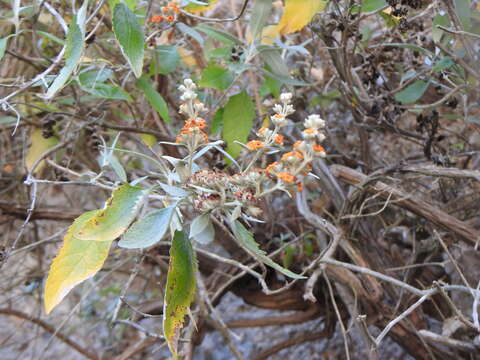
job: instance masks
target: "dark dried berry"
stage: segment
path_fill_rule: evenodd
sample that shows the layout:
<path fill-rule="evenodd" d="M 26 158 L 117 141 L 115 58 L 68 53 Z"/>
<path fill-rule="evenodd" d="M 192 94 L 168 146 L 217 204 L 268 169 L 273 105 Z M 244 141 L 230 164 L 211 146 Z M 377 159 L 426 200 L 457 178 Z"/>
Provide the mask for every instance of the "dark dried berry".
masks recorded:
<path fill-rule="evenodd" d="M 454 109 L 458 106 L 458 102 L 457 98 L 453 98 L 451 99 L 445 103 L 445 105 L 453 109 Z"/>

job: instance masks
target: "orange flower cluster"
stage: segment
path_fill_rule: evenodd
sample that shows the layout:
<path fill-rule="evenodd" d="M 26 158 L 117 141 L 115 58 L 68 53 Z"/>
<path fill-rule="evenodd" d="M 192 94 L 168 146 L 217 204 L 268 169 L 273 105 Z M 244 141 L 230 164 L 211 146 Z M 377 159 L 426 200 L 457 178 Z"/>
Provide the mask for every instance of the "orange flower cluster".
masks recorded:
<path fill-rule="evenodd" d="M 170 2 L 166 5 L 168 6 L 163 6 L 161 9 L 163 15 L 159 15 L 153 16 L 150 20 L 151 23 L 156 23 L 160 22 L 164 20 L 170 23 L 174 21 L 176 17 L 180 12 L 180 10 L 178 6 L 175 2 Z"/>
<path fill-rule="evenodd" d="M 264 148 L 265 144 L 261 141 L 257 140 L 251 140 L 253 141 L 249 141 L 246 145 L 249 150 L 253 151 L 258 150 Z"/>
<path fill-rule="evenodd" d="M 176 139 L 176 143 L 185 143 L 188 138 L 192 136 L 199 135 L 204 142 L 209 142 L 208 136 L 203 130 L 206 126 L 206 121 L 201 118 L 190 118 L 185 121 L 185 123 Z"/>
<path fill-rule="evenodd" d="M 314 152 L 320 153 L 324 153 L 325 151 L 324 147 L 318 144 L 314 144 L 313 147 L 312 146 Z"/>
<path fill-rule="evenodd" d="M 302 153 L 295 151 L 293 152 L 288 152 L 283 155 L 281 159 L 283 161 L 289 161 L 292 159 L 296 159 L 303 160 L 304 157 Z"/>
<path fill-rule="evenodd" d="M 289 173 L 289 172 L 283 171 L 285 172 L 280 172 L 276 174 L 278 178 L 279 178 L 285 182 L 288 183 L 293 183 L 295 180 L 295 176 Z"/>

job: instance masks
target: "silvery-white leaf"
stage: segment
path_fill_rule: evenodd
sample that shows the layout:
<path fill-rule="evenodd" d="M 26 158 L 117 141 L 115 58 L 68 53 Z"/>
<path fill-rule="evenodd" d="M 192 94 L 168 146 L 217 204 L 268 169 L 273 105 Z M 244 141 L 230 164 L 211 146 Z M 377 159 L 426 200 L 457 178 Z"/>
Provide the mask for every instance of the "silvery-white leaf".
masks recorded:
<path fill-rule="evenodd" d="M 181 188 L 165 184 L 158 182 L 162 189 L 168 194 L 172 196 L 181 197 L 186 197 L 190 195 L 190 192 L 186 191 Z"/>
<path fill-rule="evenodd" d="M 140 219 L 136 222 L 127 230 L 118 244 L 120 247 L 127 248 L 145 248 L 153 245 L 161 240 L 166 233 L 170 225 L 176 206 L 171 206 L 153 212 Z"/>
<path fill-rule="evenodd" d="M 193 239 L 197 242 L 203 245 L 207 245 L 213 241 L 215 237 L 215 230 L 213 225 L 211 221 L 210 220 L 206 228 L 200 233 L 194 236 Z"/>
<path fill-rule="evenodd" d="M 204 214 L 197 216 L 192 222 L 190 226 L 190 233 L 189 237 L 191 238 L 197 235 L 206 229 L 210 222 L 210 214 L 208 213 L 204 213 Z"/>

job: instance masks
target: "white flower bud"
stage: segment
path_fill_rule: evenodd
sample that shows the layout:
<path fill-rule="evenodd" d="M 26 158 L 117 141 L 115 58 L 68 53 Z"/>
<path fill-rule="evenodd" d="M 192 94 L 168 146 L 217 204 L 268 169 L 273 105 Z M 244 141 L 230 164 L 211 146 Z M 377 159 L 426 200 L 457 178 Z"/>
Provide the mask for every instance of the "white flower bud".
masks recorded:
<path fill-rule="evenodd" d="M 187 88 L 194 89 L 196 88 L 196 86 L 192 79 L 188 78 L 184 80 L 184 83 Z"/>
<path fill-rule="evenodd" d="M 293 93 L 283 93 L 280 95 L 280 99 L 282 102 L 289 103 L 291 100 L 293 95 L 291 94 Z"/>
<path fill-rule="evenodd" d="M 288 115 L 286 116 L 293 114 L 295 111 L 294 107 L 291 105 L 287 105 L 285 108 L 285 115 Z"/>
<path fill-rule="evenodd" d="M 202 112 L 206 111 L 206 108 L 204 104 L 200 102 L 194 104 L 194 107 L 197 112 Z"/>
<path fill-rule="evenodd" d="M 312 114 L 306 118 L 304 122 L 304 126 L 307 128 L 324 128 L 325 126 L 325 122 L 324 120 L 320 118 L 320 116 L 316 114 Z"/>
<path fill-rule="evenodd" d="M 276 113 L 281 113 L 283 109 L 283 107 L 279 104 L 275 104 L 273 107 L 273 111 Z"/>
<path fill-rule="evenodd" d="M 188 108 L 187 104 L 181 104 L 179 107 L 179 112 L 182 114 L 184 114 L 188 115 Z"/>

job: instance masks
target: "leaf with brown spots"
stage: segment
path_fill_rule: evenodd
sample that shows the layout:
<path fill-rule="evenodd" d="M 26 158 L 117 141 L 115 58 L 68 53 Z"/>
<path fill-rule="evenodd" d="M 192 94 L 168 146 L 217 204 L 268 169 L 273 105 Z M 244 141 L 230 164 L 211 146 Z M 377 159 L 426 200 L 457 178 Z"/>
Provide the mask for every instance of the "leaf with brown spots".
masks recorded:
<path fill-rule="evenodd" d="M 75 237 L 81 240 L 98 241 L 111 241 L 123 234 L 134 219 L 137 214 L 141 204 L 148 193 L 148 190 L 125 184 L 114 190 L 111 197 L 106 203 L 105 208 L 98 211 L 97 215 L 84 224 Z"/>
<path fill-rule="evenodd" d="M 165 297 L 164 302 L 164 316 L 163 323 L 164 335 L 174 358 L 177 358 L 178 350 L 178 340 L 180 335 L 180 331 L 183 326 L 184 318 L 194 298 L 196 285 L 195 273 L 197 269 L 197 263 L 194 251 L 190 241 L 184 232 L 176 231 L 172 243 L 170 250 L 170 258 Z"/>

